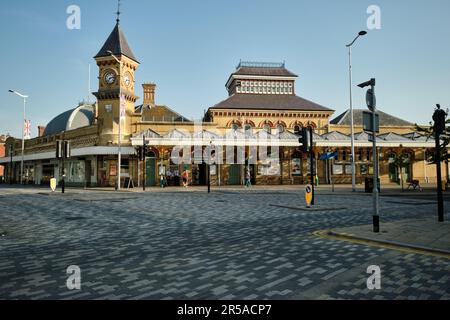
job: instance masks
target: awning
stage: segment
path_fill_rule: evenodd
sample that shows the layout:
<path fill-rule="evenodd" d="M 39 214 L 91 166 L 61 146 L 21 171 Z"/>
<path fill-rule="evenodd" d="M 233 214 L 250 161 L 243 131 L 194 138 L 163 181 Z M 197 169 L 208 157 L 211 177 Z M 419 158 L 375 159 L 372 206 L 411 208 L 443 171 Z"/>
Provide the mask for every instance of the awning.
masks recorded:
<path fill-rule="evenodd" d="M 71 151 L 71 156 L 74 157 L 86 156 L 101 155 L 118 155 L 118 146 L 93 146 L 92 147 L 88 147 L 73 149 Z M 24 154 L 24 162 L 31 161 L 51 159 L 56 159 L 56 154 L 55 150 L 50 152 L 29 154 Z M 121 147 L 121 151 L 122 155 L 135 155 L 136 151 L 134 147 L 126 146 Z M 0 164 L 6 164 L 11 161 L 11 157 L 0 158 Z M 19 155 L 20 156 L 14 156 L 12 159 L 13 162 L 21 162 L 23 156 Z"/>

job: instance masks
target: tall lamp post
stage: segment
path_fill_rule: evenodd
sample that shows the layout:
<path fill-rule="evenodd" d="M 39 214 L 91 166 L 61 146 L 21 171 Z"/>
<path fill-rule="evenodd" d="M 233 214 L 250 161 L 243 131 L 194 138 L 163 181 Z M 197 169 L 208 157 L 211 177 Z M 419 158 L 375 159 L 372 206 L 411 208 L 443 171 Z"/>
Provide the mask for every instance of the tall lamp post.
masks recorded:
<path fill-rule="evenodd" d="M 353 86 L 352 79 L 352 52 L 351 48 L 358 38 L 367 34 L 367 31 L 360 31 L 353 41 L 349 44 L 345 46 L 348 48 L 349 60 L 349 77 L 350 99 L 350 109 L 351 131 L 351 157 L 352 179 L 352 191 L 355 192 L 356 190 L 356 177 L 355 158 L 354 135 L 354 120 L 353 109 L 352 86 Z"/>
<path fill-rule="evenodd" d="M 119 81 L 119 123 L 118 132 L 119 130 L 118 137 L 118 160 L 117 181 L 117 190 L 120 191 L 121 187 L 121 137 L 122 139 L 121 132 L 121 128 L 122 116 L 121 112 L 122 96 L 121 83 L 122 61 L 117 58 L 118 57 L 114 55 L 112 51 L 108 50 L 107 53 L 116 60 L 119 65 L 118 79 Z"/>
<path fill-rule="evenodd" d="M 9 90 L 9 92 L 14 94 L 22 98 L 23 98 L 23 119 L 22 138 L 22 145 L 21 164 L 21 169 L 20 180 L 20 184 L 23 184 L 23 180 L 24 162 L 24 151 L 25 127 L 25 123 L 26 99 L 29 97 L 26 95 L 24 95 L 18 92 L 13 90 Z"/>

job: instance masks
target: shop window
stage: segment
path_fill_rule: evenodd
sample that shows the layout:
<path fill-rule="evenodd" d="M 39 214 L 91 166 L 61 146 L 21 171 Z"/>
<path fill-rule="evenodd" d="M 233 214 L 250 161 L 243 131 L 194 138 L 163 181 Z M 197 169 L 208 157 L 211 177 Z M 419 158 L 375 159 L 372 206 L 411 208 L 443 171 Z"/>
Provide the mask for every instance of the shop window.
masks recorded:
<path fill-rule="evenodd" d="M 129 159 L 122 159 L 121 162 L 121 172 L 124 173 L 129 173 Z"/>

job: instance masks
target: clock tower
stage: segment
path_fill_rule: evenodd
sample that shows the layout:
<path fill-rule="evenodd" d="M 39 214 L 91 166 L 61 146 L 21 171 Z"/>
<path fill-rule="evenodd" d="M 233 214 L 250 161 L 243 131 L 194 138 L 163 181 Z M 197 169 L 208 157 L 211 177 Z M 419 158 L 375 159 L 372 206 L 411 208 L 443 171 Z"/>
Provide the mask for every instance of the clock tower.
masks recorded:
<path fill-rule="evenodd" d="M 139 65 L 120 26 L 120 20 L 117 18 L 117 23 L 112 32 L 99 52 L 94 58 L 99 68 L 99 87 L 98 92 L 93 93 L 96 97 L 98 101 L 98 126 L 101 145 L 113 144 L 117 144 L 119 138 L 120 96 L 123 96 L 123 103 L 125 106 L 125 116 L 122 120 L 121 127 L 121 143 L 127 142 L 131 133 L 132 117 L 138 97 L 134 95 L 135 83 L 135 73 Z"/>

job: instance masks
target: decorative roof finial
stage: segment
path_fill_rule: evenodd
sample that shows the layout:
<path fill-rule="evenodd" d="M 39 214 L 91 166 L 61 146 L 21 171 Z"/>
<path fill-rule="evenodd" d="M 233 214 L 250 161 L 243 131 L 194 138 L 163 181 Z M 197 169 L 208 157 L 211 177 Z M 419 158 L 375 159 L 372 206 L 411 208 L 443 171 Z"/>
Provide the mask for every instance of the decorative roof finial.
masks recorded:
<path fill-rule="evenodd" d="M 121 15 L 120 8 L 120 0 L 118 0 L 118 6 L 117 13 L 117 17 L 116 21 L 118 25 L 120 22 L 120 13 Z"/>

